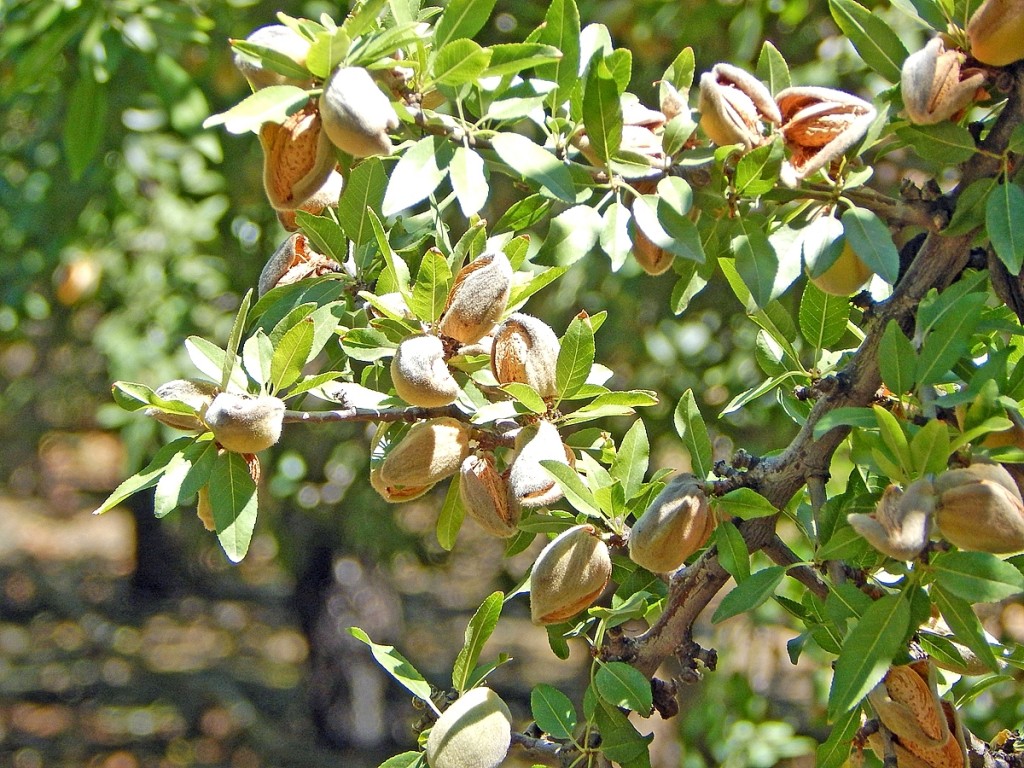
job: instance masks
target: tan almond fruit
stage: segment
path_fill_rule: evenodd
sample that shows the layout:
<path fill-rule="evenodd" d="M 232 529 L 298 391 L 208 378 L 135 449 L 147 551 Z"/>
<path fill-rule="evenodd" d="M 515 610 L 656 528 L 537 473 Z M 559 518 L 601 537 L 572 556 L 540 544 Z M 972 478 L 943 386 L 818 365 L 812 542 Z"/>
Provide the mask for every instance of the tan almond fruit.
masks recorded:
<path fill-rule="evenodd" d="M 567 620 L 591 605 L 602 593 L 611 577 L 612 565 L 608 548 L 592 525 L 580 525 L 562 532 L 544 548 L 533 566 L 530 591 L 531 619 L 535 624 L 553 624 Z"/>
<path fill-rule="evenodd" d="M 429 768 L 497 768 L 505 759 L 511 743 L 512 717 L 507 705 L 493 690 L 485 687 L 478 687 L 465 692 L 442 713 L 429 732 L 426 744 L 426 757 Z"/>
<path fill-rule="evenodd" d="M 329 208 L 337 208 L 344 185 L 344 178 L 337 170 L 333 170 L 321 188 L 315 192 L 308 198 L 295 210 L 277 210 L 278 221 L 288 232 L 294 232 L 299 228 L 296 214 L 298 210 L 315 215 L 319 215 Z"/>
<path fill-rule="evenodd" d="M 465 344 L 472 344 L 491 332 L 506 307 L 510 293 L 513 270 L 505 254 L 498 249 L 484 253 L 461 269 L 456 276 L 440 319 L 438 328 L 441 334 L 455 339 Z"/>
<path fill-rule="evenodd" d="M 279 440 L 282 430 L 285 405 L 281 399 L 268 395 L 258 396 L 222 392 L 215 397 L 205 413 L 204 420 L 213 433 L 215 439 L 224 449 L 244 454 L 254 454 L 272 446 Z"/>
<path fill-rule="evenodd" d="M 430 484 L 418 486 L 411 486 L 389 485 L 383 482 L 380 473 L 380 465 L 371 469 L 370 476 L 370 484 L 386 502 L 397 504 L 406 502 L 421 497 L 433 488 L 434 484 Z"/>
<path fill-rule="evenodd" d="M 391 377 L 398 396 L 413 406 L 438 407 L 453 403 L 461 390 L 446 363 L 443 343 L 437 336 L 421 334 L 408 337 L 399 344 L 390 366 Z"/>
<path fill-rule="evenodd" d="M 154 390 L 155 395 L 163 400 L 180 402 L 193 409 L 196 415 L 190 415 L 164 412 L 156 408 L 148 408 L 144 411 L 145 415 L 176 429 L 188 431 L 206 430 L 200 417 L 213 400 L 219 387 L 212 382 L 199 379 L 177 379 L 162 384 Z"/>
<path fill-rule="evenodd" d="M 520 513 L 519 507 L 510 504 L 507 484 L 501 474 L 495 469 L 493 457 L 489 454 L 469 455 L 461 464 L 459 491 L 461 501 L 468 515 L 488 533 L 501 538 L 509 538 L 517 532 Z"/>
<path fill-rule="evenodd" d="M 260 298 L 275 287 L 289 285 L 304 279 L 342 272 L 342 267 L 336 261 L 313 250 L 307 238 L 302 233 L 293 233 L 279 247 L 267 262 L 262 271 L 258 283 L 258 294 Z"/>
<path fill-rule="evenodd" d="M 873 272 L 857 254 L 847 239 L 840 254 L 834 263 L 821 274 L 815 277 L 809 277 L 810 282 L 820 290 L 831 295 L 840 296 L 852 296 L 862 289 L 873 276 Z"/>
<path fill-rule="evenodd" d="M 337 163 L 332 148 L 324 132 L 319 113 L 313 103 L 308 103 L 301 109 L 287 117 L 282 124 L 265 122 L 260 129 L 259 138 L 264 154 L 264 186 L 270 204 L 277 210 L 292 210 L 300 207 L 326 184 Z"/>
<path fill-rule="evenodd" d="M 670 481 L 632 527 L 628 542 L 630 560 L 657 574 L 675 571 L 692 555 L 706 544 L 715 526 L 715 520 L 700 481 L 693 474 L 683 474 Z"/>
<path fill-rule="evenodd" d="M 334 70 L 326 82 L 320 98 L 320 109 L 326 134 L 335 147 L 356 158 L 391 154 L 393 146 L 388 134 L 399 127 L 399 119 L 388 97 L 382 92 L 366 69 L 359 67 L 340 67 Z"/>
<path fill-rule="evenodd" d="M 961 112 L 974 101 L 985 80 L 985 73 L 978 68 L 964 69 L 965 55 L 957 50 L 947 50 L 941 37 L 935 37 L 924 48 L 907 57 L 902 67 L 901 88 L 904 103 L 908 116 L 913 123 L 924 125 L 942 122 Z"/>
<path fill-rule="evenodd" d="M 992 66 L 1006 66 L 1024 58 L 1024 0 L 985 0 L 972 16 L 967 25 L 967 33 L 971 46 L 971 54 L 979 61 Z"/>
<path fill-rule="evenodd" d="M 930 481 L 923 479 L 910 484 L 905 492 L 893 484 L 887 487 L 873 514 L 852 513 L 846 517 L 850 525 L 876 549 L 897 560 L 911 560 L 919 555 L 928 542 L 931 528 L 931 520 L 935 507 L 935 491 Z"/>
<path fill-rule="evenodd" d="M 560 347 L 558 339 L 553 330 L 544 322 L 532 316 L 521 313 L 512 313 L 494 333 L 491 363 L 493 374 L 500 384 L 518 382 L 528 384 L 543 397 L 555 397 L 557 393 L 556 367 Z"/>
<path fill-rule="evenodd" d="M 246 38 L 246 42 L 268 48 L 286 56 L 301 67 L 305 67 L 311 42 L 298 33 L 285 25 L 270 25 L 257 29 Z M 311 84 L 311 78 L 294 78 L 279 73 L 263 65 L 261 60 L 236 50 L 233 54 L 233 63 L 246 79 L 254 91 L 274 85 L 293 85 L 304 88 Z"/>
<path fill-rule="evenodd" d="M 935 514 L 936 523 L 941 535 L 960 549 L 1001 554 L 1024 550 L 1024 502 L 1013 478 L 1002 465 L 978 463 L 962 469 L 951 470 L 940 475 L 935 481 L 938 498 Z"/>
<path fill-rule="evenodd" d="M 212 532 L 216 530 L 213 514 L 213 511 L 209 495 L 209 486 L 205 485 L 197 492 L 197 515 L 206 530 Z"/>
<path fill-rule="evenodd" d="M 386 486 L 417 487 L 433 484 L 458 472 L 469 451 L 470 430 L 467 425 L 455 419 L 445 417 L 419 422 L 413 425 L 399 442 L 391 448 L 380 465 L 380 480 Z"/>
<path fill-rule="evenodd" d="M 766 126 L 777 126 L 782 122 L 779 110 L 769 91 L 758 79 L 741 69 L 729 64 L 721 63 L 715 65 L 710 72 L 704 73 L 700 78 L 698 107 L 701 114 L 700 125 L 707 136 L 717 145 L 741 144 L 746 152 L 766 142 Z"/>
<path fill-rule="evenodd" d="M 556 461 L 568 465 L 571 452 L 563 443 L 556 427 L 548 421 L 541 421 L 534 425 L 523 428 L 516 437 L 516 453 L 509 470 L 508 484 L 510 498 L 515 506 L 530 508 L 547 506 L 563 498 L 561 488 L 540 462 L 546 460 Z"/>
<path fill-rule="evenodd" d="M 794 184 L 836 161 L 863 138 L 878 113 L 873 105 L 853 95 L 834 89 L 819 87 L 791 87 L 779 92 L 776 98 L 782 118 L 782 134 L 790 156 L 784 169 L 783 180 Z"/>
<path fill-rule="evenodd" d="M 632 254 L 639 265 L 648 275 L 655 276 L 663 274 L 671 268 L 675 258 L 674 254 L 662 248 L 649 239 L 638 227 L 634 236 Z"/>

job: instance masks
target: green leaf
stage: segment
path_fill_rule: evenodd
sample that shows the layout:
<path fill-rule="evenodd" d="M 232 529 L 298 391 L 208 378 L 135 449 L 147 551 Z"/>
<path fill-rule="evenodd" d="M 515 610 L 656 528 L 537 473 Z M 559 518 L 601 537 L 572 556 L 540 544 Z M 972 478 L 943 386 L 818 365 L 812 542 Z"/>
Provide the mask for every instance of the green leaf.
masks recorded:
<path fill-rule="evenodd" d="M 853 708 L 881 681 L 897 652 L 903 647 L 910 620 L 910 610 L 909 601 L 898 595 L 887 595 L 876 601 L 867 609 L 844 640 L 841 653 L 835 663 L 828 705 L 829 718 L 834 720 Z"/>
<path fill-rule="evenodd" d="M 240 453 L 227 452 L 217 457 L 210 475 L 209 494 L 217 537 L 227 557 L 233 562 L 240 562 L 247 553 L 255 525 L 258 511 L 257 488 L 249 472 L 248 464 Z"/>
<path fill-rule="evenodd" d="M 642 483 L 647 470 L 650 453 L 650 446 L 643 422 L 638 419 L 631 427 L 623 438 L 610 469 L 611 476 L 621 482 L 626 498 L 630 498 L 638 492 Z"/>
<path fill-rule="evenodd" d="M 307 316 L 288 330 L 276 345 L 271 362 L 271 383 L 276 391 L 288 386 L 299 379 L 313 345 L 314 333 L 314 324 L 312 316 Z"/>
<path fill-rule="evenodd" d="M 770 566 L 750 575 L 723 598 L 712 617 L 712 623 L 718 623 L 734 616 L 751 611 L 762 604 L 772 596 L 785 575 L 786 569 L 781 566 Z"/>
<path fill-rule="evenodd" d="M 296 79 L 309 79 L 309 73 L 288 55 L 272 47 L 265 46 L 245 40 L 234 39 L 230 41 L 233 51 L 280 74 Z"/>
<path fill-rule="evenodd" d="M 762 46 L 756 66 L 756 76 L 767 83 L 769 92 L 775 94 L 791 85 L 791 80 L 788 66 L 784 58 L 777 48 L 770 41 L 765 41 Z"/>
<path fill-rule="evenodd" d="M 898 36 L 888 23 L 875 16 L 865 8 L 853 0 L 829 0 L 830 11 L 838 26 L 849 39 L 866 64 L 891 82 L 900 83 L 902 64 L 909 54 Z"/>
<path fill-rule="evenodd" d="M 388 217 L 393 216 L 421 202 L 434 193 L 448 173 L 450 162 L 454 154 L 454 148 L 451 143 L 440 137 L 428 136 L 418 141 L 401 156 L 391 173 L 381 208 L 383 216 Z"/>
<path fill-rule="evenodd" d="M 953 165 L 965 162 L 975 155 L 977 149 L 973 137 L 967 129 L 957 123 L 947 121 L 932 125 L 908 125 L 897 129 L 896 134 L 902 141 L 924 159 L 945 165 Z"/>
<path fill-rule="evenodd" d="M 606 208 L 602 218 L 602 227 L 599 239 L 601 249 L 609 256 L 612 272 L 617 271 L 624 264 L 631 249 L 632 245 L 629 235 L 629 223 L 631 219 L 630 209 L 622 203 L 615 201 Z"/>
<path fill-rule="evenodd" d="M 533 194 L 515 202 L 508 208 L 498 221 L 493 230 L 494 235 L 504 232 L 517 232 L 528 229 L 545 218 L 552 205 L 552 201 L 538 194 Z"/>
<path fill-rule="evenodd" d="M 891 285 L 895 283 L 899 275 L 899 253 L 893 241 L 887 225 L 874 213 L 862 208 L 849 208 L 841 218 L 847 241 L 859 258 L 873 271 Z"/>
<path fill-rule="evenodd" d="M 725 570 L 733 576 L 737 583 L 741 583 L 750 576 L 750 554 L 742 535 L 734 524 L 728 520 L 724 520 L 716 526 L 714 535 L 720 563 Z"/>
<path fill-rule="evenodd" d="M 996 181 L 992 178 L 984 178 L 971 183 L 957 198 L 955 209 L 949 223 L 940 233 L 945 236 L 953 236 L 971 233 L 985 224 L 988 195 L 996 187 Z"/>
<path fill-rule="evenodd" d="M 821 276 L 837 261 L 843 250 L 845 243 L 843 236 L 843 225 L 839 220 L 831 216 L 822 216 L 812 222 L 801 230 L 801 245 L 803 258 L 808 275 L 813 278 Z"/>
<path fill-rule="evenodd" d="M 463 38 L 472 38 L 483 28 L 491 14 L 496 0 L 451 0 L 446 6 L 435 28 L 434 37 L 434 49 L 439 49 L 451 42 Z"/>
<path fill-rule="evenodd" d="M 776 140 L 750 151 L 742 156 L 736 166 L 734 184 L 738 194 L 750 197 L 762 195 L 772 190 L 776 185 L 784 156 L 782 141 Z"/>
<path fill-rule="evenodd" d="M 566 499 L 574 508 L 587 515 L 598 518 L 603 517 L 599 505 L 590 489 L 583 482 L 576 471 L 564 463 L 554 460 L 541 460 L 541 464 L 555 479 L 562 490 Z"/>
<path fill-rule="evenodd" d="M 714 503 L 724 509 L 729 516 L 735 516 L 745 519 L 749 519 L 777 514 L 779 510 L 766 498 L 750 488 L 738 488 L 723 495 L 714 500 Z"/>
<path fill-rule="evenodd" d="M 492 53 L 489 65 L 482 77 L 503 76 L 517 74 L 525 69 L 535 67 L 539 65 L 557 63 L 562 57 L 561 52 L 555 47 L 538 43 L 508 43 L 489 46 Z"/>
<path fill-rule="evenodd" d="M 414 666 L 392 646 L 374 643 L 365 631 L 357 627 L 349 627 L 347 630 L 350 635 L 369 646 L 376 661 L 400 684 L 414 695 L 425 701 L 430 702 L 431 686 Z"/>
<path fill-rule="evenodd" d="M 464 636 L 464 644 L 454 662 L 452 679 L 454 687 L 461 693 L 465 692 L 484 646 L 496 627 L 502 611 L 504 595 L 501 591 L 496 591 L 485 599 L 467 625 Z"/>
<path fill-rule="evenodd" d="M 577 723 L 577 715 L 572 703 L 566 695 L 552 686 L 540 683 L 531 691 L 531 712 L 538 727 L 545 733 L 555 739 L 571 739 Z"/>
<path fill-rule="evenodd" d="M 524 406 L 531 412 L 537 414 L 543 414 L 547 412 L 547 405 L 539 394 L 530 386 L 524 383 L 514 382 L 500 386 L 502 390 L 507 393 Z"/>
<path fill-rule="evenodd" d="M 818 289 L 814 284 L 808 283 L 804 290 L 799 309 L 800 330 L 805 339 L 817 350 L 828 349 L 837 344 L 846 332 L 850 309 L 850 303 L 846 297 L 834 296 Z"/>
<path fill-rule="evenodd" d="M 936 585 L 951 594 L 972 603 L 994 602 L 1018 595 L 1024 591 L 1024 575 L 1012 565 L 991 554 L 979 552 L 947 552 L 934 557 L 928 568 L 934 575 Z"/>
<path fill-rule="evenodd" d="M 574 0 L 551 0 L 536 42 L 552 46 L 562 53 L 562 58 L 557 62 L 536 67 L 535 71 L 537 76 L 555 83 L 556 87 L 549 96 L 548 102 L 553 112 L 566 99 L 576 84 L 580 67 L 580 21 L 579 12 Z"/>
<path fill-rule="evenodd" d="M 673 418 L 675 429 L 689 452 L 692 470 L 697 477 L 703 479 L 709 477 L 713 467 L 713 459 L 712 448 L 706 425 L 696 404 L 692 389 L 686 389 L 675 408 Z"/>
<path fill-rule="evenodd" d="M 653 738 L 653 733 L 643 737 L 621 711 L 599 700 L 594 710 L 594 717 L 601 735 L 600 750 L 604 757 L 624 768 L 650 768 L 648 744 Z M 586 698 L 584 704 L 586 710 Z"/>
<path fill-rule="evenodd" d="M 740 217 L 735 220 L 741 233 L 730 240 L 730 252 L 735 256 L 735 267 L 756 306 L 763 308 L 776 296 L 775 288 L 779 267 L 778 257 L 763 229 L 745 221 Z"/>
<path fill-rule="evenodd" d="M 653 708 L 651 684 L 647 677 L 637 669 L 623 662 L 610 662 L 600 665 L 595 676 L 596 691 L 604 701 L 613 706 L 626 708 L 635 711 L 644 716 L 648 716 Z"/>
<path fill-rule="evenodd" d="M 564 202 L 571 203 L 575 202 L 575 189 L 572 177 L 567 167 L 551 152 L 539 146 L 527 137 L 512 133 L 499 133 L 492 138 L 492 147 L 502 161 L 516 173 L 526 180 L 541 187 L 545 191 Z M 562 0 L 571 3 L 572 0 Z"/>
<path fill-rule="evenodd" d="M 454 548 L 457 537 L 463 523 L 465 515 L 465 509 L 462 504 L 459 489 L 460 479 L 457 473 L 451 479 L 443 505 L 439 514 L 436 526 L 436 533 L 439 544 L 445 551 L 450 551 Z"/>
<path fill-rule="evenodd" d="M 890 412 L 879 405 L 872 406 L 883 443 L 889 450 L 893 459 L 906 473 L 910 474 L 913 463 L 908 440 L 901 422 Z"/>
<path fill-rule="evenodd" d="M 999 663 L 985 636 L 984 630 L 970 602 L 948 592 L 939 585 L 934 585 L 930 593 L 933 600 L 957 641 L 965 645 L 975 653 L 991 671 L 998 672 Z"/>
<path fill-rule="evenodd" d="M 618 86 L 603 60 L 591 64 L 586 81 L 582 105 L 582 115 L 591 150 L 605 163 L 618 151 L 622 136 L 622 113 Z"/>
<path fill-rule="evenodd" d="M 533 277 L 525 284 L 517 284 L 513 286 L 506 311 L 506 316 L 520 307 L 533 295 L 565 274 L 569 267 L 552 267 L 544 270 Z"/>
<path fill-rule="evenodd" d="M 226 390 L 234 372 L 234 368 L 238 361 L 238 352 L 248 313 L 251 305 L 253 291 L 251 287 L 245 294 L 234 319 L 227 346 L 224 363 L 220 380 L 220 390 Z"/>
<path fill-rule="evenodd" d="M 950 440 L 948 427 L 946 423 L 938 419 L 933 419 L 926 423 L 913 437 L 910 444 L 910 451 L 912 463 L 913 476 L 922 477 L 928 474 L 939 474 L 946 469 L 950 454 Z"/>
<path fill-rule="evenodd" d="M 879 362 L 882 379 L 886 386 L 895 394 L 899 396 L 912 391 L 916 382 L 917 355 L 910 340 L 905 336 L 895 320 L 890 320 L 883 334 L 879 349 Z"/>
<path fill-rule="evenodd" d="M 345 234 L 357 248 L 373 241 L 374 235 L 367 212 L 369 210 L 380 216 L 388 180 L 382 161 L 379 157 L 371 157 L 358 164 L 351 172 L 340 197 L 337 213 L 339 222 Z M 335 255 L 336 260 L 343 263 L 347 257 L 347 251 Z"/>
<path fill-rule="evenodd" d="M 378 768 L 426 768 L 425 752 L 409 751 L 389 758 L 379 765 Z"/>
<path fill-rule="evenodd" d="M 987 298 L 983 293 L 971 293 L 960 298 L 950 308 L 956 310 L 948 312 L 932 327 L 919 351 L 916 379 L 919 387 L 938 383 L 969 350 L 971 337 L 981 318 L 981 311 Z"/>
<path fill-rule="evenodd" d="M 451 183 L 463 215 L 468 218 L 481 210 L 488 200 L 489 188 L 483 158 L 473 149 L 460 146 L 456 148 L 449 168 Z"/>
<path fill-rule="evenodd" d="M 432 322 L 437 320 L 445 306 L 453 276 L 447 260 L 437 249 L 431 248 L 425 252 L 421 261 L 409 303 L 409 308 L 420 319 Z"/>
<path fill-rule="evenodd" d="M 817 748 L 815 765 L 819 768 L 843 768 L 850 756 L 853 737 L 861 725 L 861 711 L 859 707 L 855 707 L 848 712 L 840 716 L 836 721 L 827 739 Z"/>
<path fill-rule="evenodd" d="M 206 339 L 196 336 L 189 336 L 185 342 L 185 346 L 191 360 L 198 370 L 212 381 L 218 381 L 225 367 L 225 351 Z M 239 365 L 233 365 L 230 385 L 242 392 L 246 389 L 247 385 L 246 377 Z"/>
<path fill-rule="evenodd" d="M 258 130 L 266 122 L 282 123 L 289 115 L 296 111 L 310 99 L 306 90 L 290 85 L 277 85 L 260 89 L 227 111 L 207 118 L 203 123 L 203 128 L 209 128 L 223 124 L 229 133 L 240 134 Z"/>
<path fill-rule="evenodd" d="M 996 254 L 1012 275 L 1019 275 L 1024 261 L 1024 189 L 1014 183 L 1008 182 L 997 186 L 988 197 L 986 208 L 986 227 Z"/>
<path fill-rule="evenodd" d="M 97 515 L 102 514 L 112 509 L 137 492 L 155 486 L 165 471 L 168 465 L 180 451 L 184 450 L 195 439 L 190 437 L 182 437 L 163 446 L 155 455 L 151 462 L 143 469 L 122 482 L 93 513 Z"/>
<path fill-rule="evenodd" d="M 695 225 L 668 205 L 657 195 L 643 195 L 634 199 L 632 210 L 632 224 L 646 235 L 655 245 L 677 256 L 700 263 L 704 263 L 705 257 Z"/>
<path fill-rule="evenodd" d="M 105 84 L 98 83 L 90 73 L 79 75 L 71 89 L 67 99 L 67 110 L 62 131 L 62 137 L 72 180 L 78 180 L 90 164 L 102 145 L 103 139 L 106 134 L 108 107 L 107 88 Z"/>
<path fill-rule="evenodd" d="M 598 241 L 603 224 L 601 217 L 591 205 L 578 205 L 569 208 L 552 219 L 542 247 L 533 258 L 534 264 L 547 265 L 569 266 L 588 254 Z"/>
<path fill-rule="evenodd" d="M 456 39 L 443 46 L 436 54 L 431 72 L 435 82 L 447 86 L 458 86 L 477 80 L 490 63 L 491 51 L 468 39 Z"/>
<path fill-rule="evenodd" d="M 217 447 L 211 439 L 191 442 L 171 458 L 157 484 L 154 500 L 154 516 L 161 518 L 194 496 L 202 486 L 207 485 L 217 454 Z"/>
<path fill-rule="evenodd" d="M 594 332 L 589 317 L 585 315 L 573 317 L 561 341 L 556 366 L 556 385 L 561 399 L 570 398 L 583 386 L 588 377 L 595 358 Z"/>

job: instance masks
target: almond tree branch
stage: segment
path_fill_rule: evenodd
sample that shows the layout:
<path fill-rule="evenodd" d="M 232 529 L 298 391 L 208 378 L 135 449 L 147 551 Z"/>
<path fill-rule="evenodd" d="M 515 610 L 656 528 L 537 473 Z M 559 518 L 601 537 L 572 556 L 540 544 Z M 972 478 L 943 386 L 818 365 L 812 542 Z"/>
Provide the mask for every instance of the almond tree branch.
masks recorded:
<path fill-rule="evenodd" d="M 839 426 L 816 438 L 815 427 L 827 413 L 842 407 L 863 407 L 871 403 L 880 385 L 879 350 L 882 335 L 891 319 L 907 332 L 912 329 L 917 307 L 931 288 L 944 289 L 959 275 L 969 260 L 972 234 L 946 237 L 932 230 L 891 297 L 876 305 L 867 326 L 865 340 L 841 376 L 844 384 L 819 398 L 797 436 L 781 454 L 767 458 L 745 473 L 743 480 L 780 509 L 804 486 L 809 477 L 826 473 L 833 454 L 850 430 Z M 670 591 L 662 617 L 647 631 L 635 638 L 633 665 L 650 678 L 688 632 L 695 620 L 730 577 L 720 565 L 716 547 L 709 548 L 695 564 L 675 574 L 670 582 Z M 995 124 L 980 146 L 982 150 L 963 166 L 959 187 L 950 196 L 954 205 L 959 192 L 978 179 L 995 176 L 1000 171 L 1000 156 L 1006 151 L 1013 130 L 1024 121 L 1024 62 L 1008 69 L 1008 100 Z M 746 520 L 738 526 L 751 553 L 764 548 L 774 541 L 774 517 Z"/>

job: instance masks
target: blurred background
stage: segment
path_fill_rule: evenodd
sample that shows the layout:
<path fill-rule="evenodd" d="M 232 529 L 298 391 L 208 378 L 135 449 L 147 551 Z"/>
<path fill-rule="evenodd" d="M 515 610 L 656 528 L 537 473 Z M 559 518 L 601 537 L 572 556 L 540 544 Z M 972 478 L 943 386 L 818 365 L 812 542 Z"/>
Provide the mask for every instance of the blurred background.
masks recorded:
<path fill-rule="evenodd" d="M 118 378 L 152 385 L 194 374 L 182 341 L 194 333 L 224 344 L 240 299 L 284 236 L 261 187 L 261 154 L 256 138 L 200 128 L 204 118 L 242 99 L 248 88 L 231 64 L 228 40 L 275 21 L 274 13 L 342 18 L 348 7 L 318 2 L 95 0 L 13 0 L 0 8 L 0 765 L 16 768 L 184 766 L 371 766 L 415 744 L 411 725 L 420 715 L 344 629 L 360 625 L 378 642 L 394 643 L 434 683 L 444 688 L 468 618 L 485 595 L 518 582 L 537 548 L 503 562 L 500 545 L 467 524 L 451 554 L 440 549 L 432 530 L 442 496 L 389 507 L 368 487 L 367 433 L 360 425 L 294 426 L 264 458 L 261 514 L 248 558 L 233 567 L 188 508 L 157 521 L 146 493 L 100 518 L 89 513 L 122 479 L 145 464 L 167 436 L 155 421 L 124 413 L 110 401 L 110 383 Z M 642 414 L 652 442 L 652 466 L 684 467 L 686 460 L 672 429 L 671 410 L 686 388 L 693 388 L 712 429 L 719 459 L 741 446 L 754 454 L 782 446 L 795 429 L 771 396 L 715 421 L 726 402 L 763 379 L 754 361 L 755 331 L 732 296 L 716 286 L 699 294 L 680 317 L 671 313 L 672 274 L 650 279 L 629 262 L 616 274 L 596 255 L 531 301 L 529 310 L 560 330 L 578 310 L 611 312 L 598 338 L 598 360 L 616 371 L 615 386 L 658 389 L 663 404 Z M 812 655 L 791 666 L 779 607 L 768 603 L 754 615 L 700 628 L 699 642 L 722 651 L 720 669 L 686 691 L 679 719 L 640 724 L 657 730 L 655 766 L 812 765 L 814 744 L 828 733 L 820 706 L 828 685 L 828 664 Z M 579 0 L 583 23 L 605 23 L 617 45 L 633 51 L 633 92 L 655 106 L 655 82 L 683 45 L 694 46 L 698 74 L 723 60 L 752 69 L 764 38 L 782 50 L 798 84 L 833 85 L 869 94 L 886 85 L 865 75 L 820 2 L 792 0 L 741 3 L 644 0 Z M 579 698 L 589 660 L 579 648 L 567 663 L 555 659 L 541 630 L 530 627 L 525 600 L 509 605 L 490 647 L 516 657 L 491 678 L 525 725 L 530 685 L 544 680 Z M 500 0 L 482 37 L 488 42 L 518 42 L 543 19 L 546 3 Z M 1020 703 L 1004 685 L 977 698 L 970 713 L 979 732 L 1021 720 Z M 1024 608 L 1008 605 L 985 616 L 991 628 L 1024 637 Z M 925 38 L 896 9 L 881 8 L 914 51 Z M 911 172 L 889 156 L 891 179 Z M 629 420 L 604 425 L 620 437 Z"/>

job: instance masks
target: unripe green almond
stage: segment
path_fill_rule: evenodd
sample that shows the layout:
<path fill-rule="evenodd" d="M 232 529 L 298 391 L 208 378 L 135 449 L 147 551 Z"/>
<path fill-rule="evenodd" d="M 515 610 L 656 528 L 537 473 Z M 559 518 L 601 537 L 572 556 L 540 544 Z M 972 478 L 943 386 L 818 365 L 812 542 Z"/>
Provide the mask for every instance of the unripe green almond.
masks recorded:
<path fill-rule="evenodd" d="M 511 741 L 512 718 L 508 707 L 498 695 L 489 688 L 481 687 L 469 690 L 444 711 L 431 729 L 427 739 L 426 748 L 427 763 L 432 768 L 496 768 L 505 760 Z"/>
<path fill-rule="evenodd" d="M 218 388 L 213 382 L 197 379 L 176 379 L 160 385 L 155 391 L 156 396 L 164 400 L 182 402 L 201 415 L 213 400 Z M 146 408 L 145 414 L 173 428 L 188 431 L 204 430 L 205 426 L 198 416 L 170 413 L 154 408 Z"/>
<path fill-rule="evenodd" d="M 504 310 L 509 297 L 513 272 L 507 257 L 498 249 L 483 254 L 460 270 L 456 276 L 440 319 L 439 332 L 465 344 L 472 344 L 490 332 Z"/>
<path fill-rule="evenodd" d="M 468 454 L 470 431 L 466 424 L 451 418 L 439 418 L 421 422 L 412 426 L 400 442 L 390 450 L 380 466 L 380 480 L 386 486 L 420 487 L 433 484 L 456 473 Z"/>
<path fill-rule="evenodd" d="M 438 407 L 453 403 L 457 398 L 460 388 L 444 360 L 444 345 L 438 337 L 427 334 L 410 336 L 401 342 L 391 363 L 390 369 L 392 380 L 398 395 L 409 404 L 422 407 Z"/>
<path fill-rule="evenodd" d="M 227 450 L 240 453 L 257 453 L 275 444 L 280 439 L 285 408 L 284 402 L 278 398 L 270 396 L 254 396 L 223 392 L 215 397 L 204 415 L 204 420 L 213 433 L 216 441 Z"/>
<path fill-rule="evenodd" d="M 366 69 L 359 67 L 338 67 L 326 81 L 319 103 L 325 132 L 332 143 L 339 149 L 357 158 L 391 154 L 393 146 L 388 133 L 398 128 L 399 119 L 387 96 L 378 87 Z"/>
<path fill-rule="evenodd" d="M 548 544 L 539 555 L 532 570 L 530 600 L 532 621 L 537 624 L 552 624 L 567 620 L 592 604 L 602 593 L 610 578 L 612 567 L 608 548 L 592 525 L 580 525 L 563 532 Z"/>
<path fill-rule="evenodd" d="M 246 42 L 269 48 L 290 58 L 299 66 L 305 66 L 311 42 L 298 33 L 285 25 L 269 25 L 255 30 L 246 38 Z M 233 55 L 234 64 L 247 80 L 254 91 L 270 86 L 287 84 L 305 87 L 309 84 L 309 79 L 292 78 L 263 66 L 261 62 L 237 50 Z"/>
<path fill-rule="evenodd" d="M 563 443 L 556 427 L 548 421 L 540 421 L 535 425 L 523 428 L 516 437 L 516 454 L 510 468 L 508 481 L 510 497 L 515 505 L 530 508 L 546 506 L 562 498 L 561 488 L 539 462 L 546 460 L 552 460 L 568 465 L 571 453 Z"/>
<path fill-rule="evenodd" d="M 489 454 L 468 456 L 461 465 L 459 491 L 462 503 L 468 515 L 490 534 L 503 538 L 507 538 L 517 533 L 520 514 L 519 506 L 509 504 L 507 483 L 495 469 L 493 459 Z"/>
<path fill-rule="evenodd" d="M 1013 478 L 1003 467 L 997 464 L 974 464 L 969 467 L 946 472 L 934 481 L 939 494 L 935 514 L 936 523 L 942 536 L 961 549 L 1001 554 L 1024 550 L 1024 502 Z"/>
<path fill-rule="evenodd" d="M 522 313 L 512 313 L 494 333 L 491 364 L 493 374 L 500 384 L 517 382 L 529 385 L 543 397 L 553 397 L 557 395 L 556 367 L 560 345 L 557 336 L 549 326 L 536 318 Z"/>
<path fill-rule="evenodd" d="M 629 555 L 633 562 L 655 573 L 675 571 L 689 557 L 706 543 L 714 528 L 715 521 L 707 499 L 698 480 L 694 475 L 683 474 L 670 481 L 633 526 L 629 539 Z"/>

